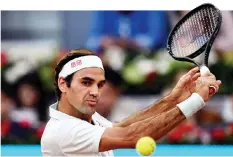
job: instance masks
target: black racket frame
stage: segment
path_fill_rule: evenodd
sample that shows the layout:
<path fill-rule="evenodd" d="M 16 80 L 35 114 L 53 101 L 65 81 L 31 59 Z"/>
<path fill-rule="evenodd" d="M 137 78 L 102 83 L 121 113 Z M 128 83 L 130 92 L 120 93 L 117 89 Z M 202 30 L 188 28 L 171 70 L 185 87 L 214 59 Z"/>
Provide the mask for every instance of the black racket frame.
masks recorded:
<path fill-rule="evenodd" d="M 214 41 L 220 29 L 222 21 L 222 16 L 220 10 L 210 3 L 206 3 L 199 6 L 192 10 L 188 13 L 178 22 L 170 33 L 167 42 L 167 50 L 170 55 L 176 60 L 181 61 L 191 62 L 197 65 L 198 66 L 200 66 L 201 65 L 192 59 L 199 55 L 203 52 L 205 51 L 204 64 L 206 66 L 208 66 L 208 59 L 211 48 Z M 200 48 L 196 51 L 189 55 L 185 57 L 177 57 L 172 53 L 171 46 L 172 40 L 175 33 L 183 23 L 195 13 L 204 8 L 207 8 L 205 7 L 210 7 L 216 10 L 217 10 L 218 14 L 217 24 L 209 40 Z"/>

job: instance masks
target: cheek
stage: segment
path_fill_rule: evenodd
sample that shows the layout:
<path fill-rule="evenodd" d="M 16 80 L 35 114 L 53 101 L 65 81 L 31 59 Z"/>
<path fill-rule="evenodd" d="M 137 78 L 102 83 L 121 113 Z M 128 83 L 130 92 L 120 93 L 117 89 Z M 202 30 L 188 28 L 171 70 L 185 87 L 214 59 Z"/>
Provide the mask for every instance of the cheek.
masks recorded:
<path fill-rule="evenodd" d="M 87 94 L 88 96 L 88 89 L 84 87 L 79 84 L 71 84 L 71 87 L 69 88 L 67 92 L 69 99 L 76 102 L 76 103 L 80 103 L 81 100 L 82 102 L 85 98 Z"/>

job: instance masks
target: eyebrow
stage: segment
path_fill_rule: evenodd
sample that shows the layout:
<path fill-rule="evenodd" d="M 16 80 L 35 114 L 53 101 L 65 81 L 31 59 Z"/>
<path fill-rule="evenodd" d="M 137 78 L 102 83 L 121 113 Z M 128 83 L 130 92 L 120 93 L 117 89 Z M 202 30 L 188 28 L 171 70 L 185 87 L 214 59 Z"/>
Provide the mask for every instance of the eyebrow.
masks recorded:
<path fill-rule="evenodd" d="M 93 79 L 89 77 L 84 77 L 80 79 L 82 79 L 82 80 L 94 82 L 94 79 Z"/>
<path fill-rule="evenodd" d="M 82 80 L 87 81 L 94 82 L 95 80 L 89 77 L 83 77 Z M 107 80 L 102 80 L 98 83 L 105 83 L 106 81 Z"/>

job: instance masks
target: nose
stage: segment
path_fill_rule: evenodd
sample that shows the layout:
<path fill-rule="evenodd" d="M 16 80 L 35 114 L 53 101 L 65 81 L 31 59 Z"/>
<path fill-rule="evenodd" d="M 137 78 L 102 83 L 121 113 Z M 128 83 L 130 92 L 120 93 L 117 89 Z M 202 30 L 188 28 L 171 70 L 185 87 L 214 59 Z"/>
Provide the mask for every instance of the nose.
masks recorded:
<path fill-rule="evenodd" d="M 90 90 L 90 95 L 97 97 L 99 92 L 98 86 L 97 85 L 93 85 Z"/>

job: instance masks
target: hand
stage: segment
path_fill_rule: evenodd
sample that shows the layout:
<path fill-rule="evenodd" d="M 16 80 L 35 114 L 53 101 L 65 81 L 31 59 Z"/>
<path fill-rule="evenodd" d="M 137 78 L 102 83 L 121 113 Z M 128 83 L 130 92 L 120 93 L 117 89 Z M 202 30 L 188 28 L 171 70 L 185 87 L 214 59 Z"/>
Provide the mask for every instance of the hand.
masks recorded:
<path fill-rule="evenodd" d="M 185 100 L 189 97 L 190 97 L 193 92 L 195 92 L 196 86 L 196 81 L 201 75 L 198 67 L 196 67 L 192 69 L 187 73 L 181 77 L 176 85 L 170 94 L 170 96 L 171 100 L 177 104 Z"/>
<path fill-rule="evenodd" d="M 221 86 L 221 82 L 220 80 L 216 80 L 216 77 L 211 73 L 204 75 L 197 79 L 196 84 L 195 92 L 199 94 L 203 99 L 205 102 L 209 100 L 215 93 L 211 93 L 209 88 L 210 86 L 214 86 L 216 88 L 216 92 L 218 91 L 220 84 Z"/>

